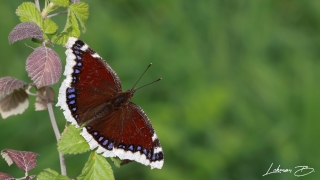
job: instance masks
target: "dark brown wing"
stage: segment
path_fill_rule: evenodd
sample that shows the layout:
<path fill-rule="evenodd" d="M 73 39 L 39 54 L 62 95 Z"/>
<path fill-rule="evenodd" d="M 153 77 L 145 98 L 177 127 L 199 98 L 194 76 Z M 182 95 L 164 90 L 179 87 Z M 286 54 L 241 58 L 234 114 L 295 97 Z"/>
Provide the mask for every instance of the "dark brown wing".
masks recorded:
<path fill-rule="evenodd" d="M 66 47 L 67 62 L 64 74 L 66 78 L 61 85 L 59 93 L 59 101 L 57 105 L 64 109 L 64 113 L 68 121 L 72 122 L 73 124 L 80 125 L 89 120 L 95 117 L 95 115 L 105 108 L 107 102 L 111 100 L 114 95 L 122 91 L 120 81 L 118 76 L 104 60 L 84 42 L 75 38 L 69 38 Z"/>
<path fill-rule="evenodd" d="M 117 110 L 114 110 L 106 116 L 102 116 L 88 123 L 84 129 L 82 134 L 90 145 L 91 149 L 98 147 L 98 152 L 102 152 L 105 157 L 112 157 L 117 156 L 121 159 L 133 160 L 145 165 L 149 165 L 153 168 L 162 168 L 164 156 L 161 145 L 153 128 L 148 118 L 142 109 L 138 106 L 130 102 L 129 104 Z"/>

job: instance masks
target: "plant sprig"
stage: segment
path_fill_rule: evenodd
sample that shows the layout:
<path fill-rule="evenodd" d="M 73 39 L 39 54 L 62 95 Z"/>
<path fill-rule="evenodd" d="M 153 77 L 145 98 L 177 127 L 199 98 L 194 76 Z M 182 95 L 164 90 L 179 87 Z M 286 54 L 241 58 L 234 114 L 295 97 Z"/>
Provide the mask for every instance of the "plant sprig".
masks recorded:
<path fill-rule="evenodd" d="M 52 102 L 54 102 L 54 91 L 50 86 L 59 82 L 62 71 L 61 61 L 57 53 L 50 46 L 54 44 L 60 45 L 64 45 L 69 37 L 79 37 L 81 32 L 85 31 L 85 22 L 88 18 L 89 14 L 89 5 L 78 0 L 45 0 L 43 9 L 40 8 L 39 0 L 35 0 L 35 2 L 23 2 L 16 10 L 16 14 L 19 16 L 21 23 L 15 26 L 8 36 L 9 44 L 12 44 L 23 39 L 32 38 L 38 47 L 34 48 L 33 52 L 26 58 L 26 71 L 33 82 L 29 83 L 12 77 L 6 77 L 0 78 L 0 113 L 3 118 L 23 113 L 29 107 L 29 96 L 37 96 L 35 107 L 36 111 L 43 110 L 48 110 L 50 119 L 59 145 L 59 154 L 61 170 L 61 175 L 56 171 L 49 169 L 45 169 L 36 177 L 39 179 L 68 179 L 66 169 L 63 153 L 68 154 L 82 153 L 90 149 L 85 141 L 79 133 L 79 130 L 72 126 L 67 127 L 62 137 L 58 129 L 54 114 L 52 107 Z M 112 169 L 104 157 L 94 152 L 92 152 L 82 172 L 78 178 L 81 179 L 87 179 L 91 177 L 106 177 L 110 179 L 114 179 Z M 36 167 L 36 160 L 35 162 L 36 153 L 6 149 L 2 151 L 3 156 L 8 160 L 15 162 L 13 155 L 18 154 L 22 155 L 21 158 L 32 155 L 32 168 L 19 168 L 26 172 L 25 177 L 15 179 L 33 179 L 35 175 L 29 176 L 27 172 Z M 66 15 L 66 23 L 63 29 L 59 33 L 57 24 L 51 18 L 58 15 Z M 0 178 L 15 178 L 8 174 L 0 172 Z M 55 11 L 64 7 L 65 10 L 58 12 Z M 30 92 L 33 87 L 36 93 Z M 25 167 L 23 163 L 17 166 Z"/>

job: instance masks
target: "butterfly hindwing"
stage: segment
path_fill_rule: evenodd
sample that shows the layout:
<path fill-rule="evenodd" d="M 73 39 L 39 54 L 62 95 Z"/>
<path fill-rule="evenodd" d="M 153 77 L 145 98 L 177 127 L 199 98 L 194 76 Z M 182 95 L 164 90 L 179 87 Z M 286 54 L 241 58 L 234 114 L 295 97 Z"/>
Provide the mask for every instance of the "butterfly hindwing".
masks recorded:
<path fill-rule="evenodd" d="M 108 157 L 112 157 L 117 156 L 123 160 L 127 159 L 136 161 L 145 165 L 149 165 L 153 168 L 161 168 L 163 164 L 163 157 L 164 159 L 162 148 L 155 132 L 148 118 L 142 109 L 137 105 L 131 102 L 126 107 L 113 112 L 107 116 L 102 116 L 95 120 L 88 123 L 83 129 L 83 135 L 90 145 L 91 149 L 98 148 L 98 152 L 103 153 L 103 156 Z"/>

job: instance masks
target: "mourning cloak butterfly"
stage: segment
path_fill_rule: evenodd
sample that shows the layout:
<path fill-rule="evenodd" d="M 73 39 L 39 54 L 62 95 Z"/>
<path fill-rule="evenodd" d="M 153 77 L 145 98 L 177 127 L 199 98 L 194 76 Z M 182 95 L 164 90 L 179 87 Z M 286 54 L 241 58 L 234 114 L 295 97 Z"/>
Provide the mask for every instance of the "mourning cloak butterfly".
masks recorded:
<path fill-rule="evenodd" d="M 64 74 L 66 78 L 62 83 L 60 88 L 57 106 L 64 110 L 64 115 L 67 120 L 78 127 L 84 124 L 83 130 L 81 134 L 89 144 L 91 149 L 97 148 L 97 152 L 106 157 L 118 157 L 126 162 L 133 160 L 145 165 L 150 165 L 151 169 L 156 168 L 161 169 L 164 162 L 164 156 L 160 142 L 154 130 L 148 117 L 140 107 L 130 101 L 134 94 L 136 89 L 132 89 L 124 92 L 122 91 L 120 79 L 115 72 L 98 54 L 82 41 L 72 37 L 71 36 L 66 44 L 66 49 L 67 61 Z"/>

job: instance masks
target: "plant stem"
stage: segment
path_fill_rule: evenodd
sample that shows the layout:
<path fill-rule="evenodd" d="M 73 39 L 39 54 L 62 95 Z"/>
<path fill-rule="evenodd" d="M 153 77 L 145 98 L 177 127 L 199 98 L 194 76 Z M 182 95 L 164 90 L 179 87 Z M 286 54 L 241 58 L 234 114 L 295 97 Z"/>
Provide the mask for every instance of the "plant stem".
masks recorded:
<path fill-rule="evenodd" d="M 47 105 L 50 118 L 53 129 L 57 140 L 57 143 L 60 139 L 60 134 L 54 115 L 52 105 L 52 101 L 50 99 L 50 87 L 48 86 L 46 86 Z M 66 175 L 66 170 L 65 159 L 63 154 L 59 152 L 60 165 L 61 169 L 61 173 L 62 175 Z"/>
<path fill-rule="evenodd" d="M 35 3 L 37 8 L 39 12 L 41 12 L 40 9 L 40 7 L 39 0 L 35 0 Z"/>
<path fill-rule="evenodd" d="M 67 11 L 63 11 L 49 15 L 47 15 L 47 18 L 49 18 L 62 14 L 66 14 L 69 12 Z"/>
<path fill-rule="evenodd" d="M 43 9 L 43 11 L 41 13 L 42 18 L 45 19 L 47 18 L 48 13 L 49 13 L 57 9 L 58 7 L 58 6 L 51 2 Z"/>

